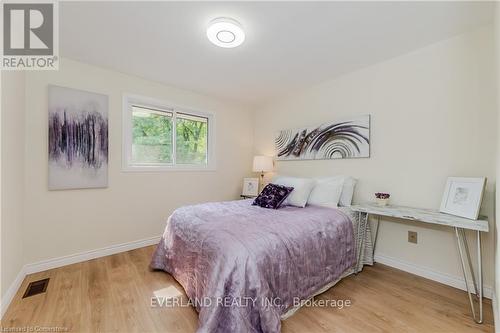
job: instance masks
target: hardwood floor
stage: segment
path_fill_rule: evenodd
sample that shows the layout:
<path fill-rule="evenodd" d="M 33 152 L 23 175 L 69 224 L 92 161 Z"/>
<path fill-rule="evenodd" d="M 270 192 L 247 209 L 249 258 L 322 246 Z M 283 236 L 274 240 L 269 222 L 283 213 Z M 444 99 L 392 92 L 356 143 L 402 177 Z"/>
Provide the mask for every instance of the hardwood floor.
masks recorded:
<path fill-rule="evenodd" d="M 179 293 L 186 300 L 182 287 L 167 273 L 149 271 L 148 266 L 154 248 L 152 246 L 38 273 L 27 276 L 1 322 L 2 328 L 43 326 L 65 328 L 72 332 L 193 332 L 197 329 L 197 313 L 190 307 L 165 308 L 151 307 L 151 297 L 154 291 L 163 290 L 171 294 Z M 283 333 L 323 332 L 493 332 L 493 324 L 491 304 L 488 299 L 485 304 L 485 323 L 481 325 L 475 324 L 470 316 L 465 292 L 376 263 L 373 267 L 367 267 L 358 275 L 349 277 L 316 298 L 327 300 L 350 300 L 353 304 L 342 309 L 329 307 L 315 307 L 303 308 L 282 323 Z M 22 299 L 23 294 L 29 282 L 49 277 L 50 281 L 46 293 Z"/>

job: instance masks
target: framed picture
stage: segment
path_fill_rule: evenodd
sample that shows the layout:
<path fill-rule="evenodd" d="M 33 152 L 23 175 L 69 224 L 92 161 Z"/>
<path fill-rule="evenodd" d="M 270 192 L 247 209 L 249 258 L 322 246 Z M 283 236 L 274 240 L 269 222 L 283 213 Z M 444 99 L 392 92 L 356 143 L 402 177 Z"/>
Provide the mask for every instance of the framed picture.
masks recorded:
<path fill-rule="evenodd" d="M 108 183 L 108 97 L 104 95 L 80 90 L 50 85 L 48 89 L 48 184 L 49 190 L 56 190 L 94 188 L 106 188 Z"/>
<path fill-rule="evenodd" d="M 259 185 L 259 179 L 257 178 L 244 178 L 242 195 L 247 196 L 256 196 L 258 195 Z"/>
<path fill-rule="evenodd" d="M 282 130 L 277 133 L 275 140 L 276 159 L 280 161 L 297 160 L 332 159 L 357 158 L 366 158 L 370 157 L 370 115 L 365 115 L 358 117 L 349 119 L 342 121 L 333 121 L 314 126 Z"/>
<path fill-rule="evenodd" d="M 485 177 L 478 178 L 448 177 L 440 208 L 441 212 L 476 220 L 478 218 L 486 181 Z"/>

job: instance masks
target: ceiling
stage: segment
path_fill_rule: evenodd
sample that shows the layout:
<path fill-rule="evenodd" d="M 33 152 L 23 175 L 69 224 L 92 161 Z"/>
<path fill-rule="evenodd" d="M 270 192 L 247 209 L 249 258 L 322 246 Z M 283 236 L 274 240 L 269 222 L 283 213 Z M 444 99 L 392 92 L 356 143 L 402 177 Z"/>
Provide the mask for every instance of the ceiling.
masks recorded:
<path fill-rule="evenodd" d="M 488 23 L 492 21 L 493 3 L 475 2 L 231 2 L 60 2 L 60 52 L 62 56 L 127 73 L 226 100 L 254 106 L 297 91 L 350 71 L 385 60 Z M 246 39 L 242 46 L 232 49 L 223 49 L 211 44 L 204 33 L 209 20 L 222 16 L 230 17 L 239 21 L 245 29 Z"/>

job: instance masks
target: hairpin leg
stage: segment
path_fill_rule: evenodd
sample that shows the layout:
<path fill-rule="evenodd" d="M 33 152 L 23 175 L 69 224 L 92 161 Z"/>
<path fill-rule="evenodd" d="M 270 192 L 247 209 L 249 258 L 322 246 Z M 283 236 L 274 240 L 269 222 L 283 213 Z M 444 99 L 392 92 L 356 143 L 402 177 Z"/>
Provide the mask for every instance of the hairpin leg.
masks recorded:
<path fill-rule="evenodd" d="M 470 305 L 472 316 L 475 322 L 481 324 L 483 321 L 483 307 L 482 300 L 483 296 L 482 267 L 482 260 L 481 237 L 480 231 L 477 232 L 478 277 L 478 286 L 476 286 L 475 276 L 471 262 L 469 250 L 464 230 L 461 228 L 455 227 L 455 231 L 458 245 L 462 269 L 463 273 Z M 472 296 L 470 289 L 470 285 L 466 267 L 468 266 L 472 277 L 475 293 L 478 299 L 479 307 L 479 319 L 477 317 Z"/>
<path fill-rule="evenodd" d="M 479 305 L 479 319 L 478 323 L 482 323 L 483 321 L 483 287 L 482 266 L 482 250 L 481 233 L 480 231 L 476 231 L 477 235 L 477 247 L 478 273 L 479 293 L 478 297 Z"/>
<path fill-rule="evenodd" d="M 375 256 L 375 251 L 378 235 L 379 228 L 380 222 L 380 215 L 377 215 L 376 223 L 376 227 L 374 240 L 373 243 L 373 251 L 372 255 L 374 259 Z"/>
<path fill-rule="evenodd" d="M 465 230 L 463 229 L 459 229 L 460 233 L 461 233 L 462 239 L 467 257 L 467 260 L 469 268 L 469 272 L 471 272 L 472 280 L 473 285 L 475 294 L 478 295 L 477 289 L 477 285 L 475 276 L 472 264 L 468 243 Z"/>

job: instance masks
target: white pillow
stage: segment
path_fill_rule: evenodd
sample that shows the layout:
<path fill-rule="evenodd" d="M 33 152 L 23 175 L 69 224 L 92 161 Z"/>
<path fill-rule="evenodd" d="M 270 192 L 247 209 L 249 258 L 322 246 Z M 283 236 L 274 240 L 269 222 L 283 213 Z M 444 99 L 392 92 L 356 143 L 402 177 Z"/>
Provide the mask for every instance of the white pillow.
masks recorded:
<path fill-rule="evenodd" d="M 316 184 L 311 193 L 307 202 L 308 205 L 313 205 L 324 206 L 333 208 L 337 207 L 340 199 L 343 187 L 344 182 L 344 178 L 340 177 L 337 177 L 324 180 L 320 179 L 316 181 Z"/>
<path fill-rule="evenodd" d="M 282 176 L 278 176 L 273 179 L 272 183 L 286 186 L 295 188 L 293 190 L 283 203 L 282 205 L 289 205 L 299 207 L 305 207 L 310 194 L 312 190 L 316 183 L 315 180 L 307 178 L 288 177 Z"/>
<path fill-rule="evenodd" d="M 336 180 L 343 180 L 342 190 L 338 204 L 338 206 L 351 206 L 354 190 L 357 180 L 351 176 L 339 175 L 338 176 L 319 178 L 315 179 L 318 183 L 331 181 Z"/>
<path fill-rule="evenodd" d="M 354 178 L 350 176 L 345 176 L 342 192 L 339 202 L 340 207 L 341 206 L 351 206 L 355 186 L 357 182 L 358 181 Z"/>

